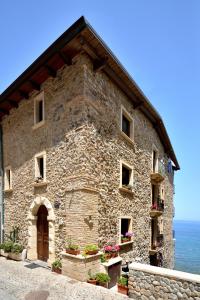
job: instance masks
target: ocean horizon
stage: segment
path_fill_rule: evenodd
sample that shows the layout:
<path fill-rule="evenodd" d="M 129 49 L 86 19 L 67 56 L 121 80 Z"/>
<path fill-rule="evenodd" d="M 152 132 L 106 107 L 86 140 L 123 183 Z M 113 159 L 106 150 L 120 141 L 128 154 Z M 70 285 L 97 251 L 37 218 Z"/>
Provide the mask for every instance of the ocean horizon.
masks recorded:
<path fill-rule="evenodd" d="M 200 274 L 200 221 L 180 220 L 174 220 L 173 225 L 175 232 L 175 265 L 174 269 L 182 271 L 196 274 Z"/>

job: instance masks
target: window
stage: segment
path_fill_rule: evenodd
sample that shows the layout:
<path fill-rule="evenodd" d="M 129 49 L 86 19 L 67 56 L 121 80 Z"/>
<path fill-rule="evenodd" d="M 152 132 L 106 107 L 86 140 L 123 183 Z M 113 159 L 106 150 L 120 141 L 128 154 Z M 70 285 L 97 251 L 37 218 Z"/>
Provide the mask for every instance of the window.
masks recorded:
<path fill-rule="evenodd" d="M 40 125 L 44 123 L 44 93 L 41 93 L 35 98 L 34 103 L 34 122 L 35 126 L 36 124 L 40 124 Z"/>
<path fill-rule="evenodd" d="M 121 174 L 120 183 L 120 187 L 124 187 L 128 189 L 132 189 L 133 187 L 133 168 L 127 164 L 123 162 L 121 162 Z"/>
<path fill-rule="evenodd" d="M 45 181 L 46 179 L 46 153 L 44 152 L 41 153 L 36 155 L 35 158 L 35 177 L 37 181 Z"/>
<path fill-rule="evenodd" d="M 5 180 L 4 185 L 5 185 L 4 189 L 7 190 L 11 190 L 12 188 L 12 174 L 11 169 L 12 168 L 9 167 L 5 168 L 5 175 L 4 173 L 5 178 L 4 178 Z"/>
<path fill-rule="evenodd" d="M 125 135 L 131 139 L 133 139 L 133 120 L 129 113 L 125 110 L 126 109 L 122 107 L 121 110 L 121 130 Z"/>
<path fill-rule="evenodd" d="M 120 243 L 122 243 L 126 242 L 131 241 L 132 235 L 132 219 L 129 217 L 121 217 L 120 220 Z"/>
<path fill-rule="evenodd" d="M 152 163 L 153 173 L 156 173 L 158 170 L 158 151 L 154 148 L 153 147 L 152 158 Z"/>

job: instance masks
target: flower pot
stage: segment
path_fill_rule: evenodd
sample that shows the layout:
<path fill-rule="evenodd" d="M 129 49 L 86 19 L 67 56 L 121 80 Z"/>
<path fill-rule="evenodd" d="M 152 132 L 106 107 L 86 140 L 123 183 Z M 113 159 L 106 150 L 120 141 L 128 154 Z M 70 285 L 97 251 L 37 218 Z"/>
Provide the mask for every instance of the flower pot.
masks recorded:
<path fill-rule="evenodd" d="M 127 286 L 123 286 L 118 284 L 118 292 L 125 295 L 128 295 L 128 287 Z"/>
<path fill-rule="evenodd" d="M 76 255 L 80 254 L 80 250 L 78 250 L 66 249 L 66 253 L 74 255 Z"/>
<path fill-rule="evenodd" d="M 16 261 L 21 261 L 22 259 L 22 253 L 13 253 L 11 251 L 8 255 L 8 259 L 9 258 Z"/>
<path fill-rule="evenodd" d="M 93 279 L 88 279 L 87 282 L 91 284 L 96 285 L 97 284 L 97 280 Z"/>
<path fill-rule="evenodd" d="M 1 248 L 1 256 L 6 257 L 7 258 L 9 254 L 9 253 L 4 252 L 3 248 L 2 250 Z"/>
<path fill-rule="evenodd" d="M 90 250 L 85 253 L 88 255 L 94 255 L 98 253 L 98 250 Z"/>
<path fill-rule="evenodd" d="M 111 255 L 112 258 L 114 258 L 118 256 L 118 253 L 116 252 L 112 252 Z"/>
<path fill-rule="evenodd" d="M 105 256 L 108 261 L 112 256 L 111 253 L 105 253 Z"/>
<path fill-rule="evenodd" d="M 106 282 L 107 283 L 103 282 L 98 282 L 98 285 L 105 288 L 108 288 L 108 283 Z"/>
<path fill-rule="evenodd" d="M 122 239 L 121 242 L 124 243 L 128 242 L 129 241 L 128 238 L 124 238 L 126 239 Z"/>
<path fill-rule="evenodd" d="M 55 273 L 61 274 L 62 272 L 63 271 L 59 268 L 52 267 L 52 272 L 57 272 Z"/>

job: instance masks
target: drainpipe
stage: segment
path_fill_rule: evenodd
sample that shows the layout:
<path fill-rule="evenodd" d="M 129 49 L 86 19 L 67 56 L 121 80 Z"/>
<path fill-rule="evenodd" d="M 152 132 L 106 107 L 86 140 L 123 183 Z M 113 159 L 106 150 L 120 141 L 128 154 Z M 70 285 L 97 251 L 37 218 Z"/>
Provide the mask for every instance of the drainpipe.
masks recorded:
<path fill-rule="evenodd" d="M 4 240 L 4 196 L 3 192 L 4 186 L 4 182 L 3 165 L 3 134 L 2 127 L 0 124 L 0 242 L 2 243 Z"/>

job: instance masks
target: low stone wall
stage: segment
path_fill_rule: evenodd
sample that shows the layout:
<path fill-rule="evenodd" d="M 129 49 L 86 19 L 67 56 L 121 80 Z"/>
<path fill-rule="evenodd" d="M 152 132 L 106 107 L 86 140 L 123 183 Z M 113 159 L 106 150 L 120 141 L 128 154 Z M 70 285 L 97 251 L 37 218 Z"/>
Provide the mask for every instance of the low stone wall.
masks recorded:
<path fill-rule="evenodd" d="M 169 269 L 161 268 L 143 264 L 137 263 L 132 263 L 129 267 L 129 297 L 134 299 L 151 300 L 179 299 L 200 300 L 200 275 L 192 274 Z"/>

